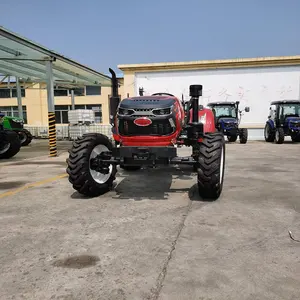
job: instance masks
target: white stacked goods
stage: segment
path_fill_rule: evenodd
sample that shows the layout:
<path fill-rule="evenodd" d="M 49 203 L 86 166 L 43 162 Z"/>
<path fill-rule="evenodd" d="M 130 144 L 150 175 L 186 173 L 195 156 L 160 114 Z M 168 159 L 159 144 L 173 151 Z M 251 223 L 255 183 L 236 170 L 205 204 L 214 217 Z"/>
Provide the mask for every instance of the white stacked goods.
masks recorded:
<path fill-rule="evenodd" d="M 79 109 L 75 110 L 72 110 L 68 111 L 68 120 L 71 125 L 74 124 L 79 124 L 77 125 L 86 124 L 91 124 L 95 123 L 95 114 L 93 110 Z"/>
<path fill-rule="evenodd" d="M 93 129 L 94 129 L 93 126 L 83 125 L 80 126 L 76 125 L 70 125 L 69 128 L 69 138 L 72 140 L 74 140 L 86 133 L 90 133 L 94 132 Z"/>

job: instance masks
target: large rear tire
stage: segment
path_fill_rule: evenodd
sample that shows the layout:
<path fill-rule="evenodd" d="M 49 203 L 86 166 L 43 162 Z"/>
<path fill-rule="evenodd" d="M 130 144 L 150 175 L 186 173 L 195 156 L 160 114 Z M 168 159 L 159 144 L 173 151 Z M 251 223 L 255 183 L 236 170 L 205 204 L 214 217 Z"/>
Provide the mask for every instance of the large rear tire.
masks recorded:
<path fill-rule="evenodd" d="M 1 132 L 1 139 L 3 139 L 0 150 L 0 159 L 8 159 L 14 156 L 20 151 L 21 147 L 21 142 L 19 138 L 18 134 L 13 131 L 9 130 L 3 130 L 5 131 Z M 10 136 L 8 139 L 8 135 Z"/>
<path fill-rule="evenodd" d="M 285 136 L 283 128 L 278 128 L 276 131 L 275 136 L 275 140 L 276 144 L 282 144 L 284 141 Z"/>
<path fill-rule="evenodd" d="M 30 144 L 33 138 L 31 133 L 27 130 L 25 129 L 21 129 L 23 130 L 18 131 L 18 134 L 21 141 L 21 146 L 26 146 Z"/>
<path fill-rule="evenodd" d="M 224 174 L 225 166 L 225 140 L 223 133 L 215 133 L 205 134 L 203 141 L 199 146 L 199 153 L 200 153 L 197 164 L 198 184 L 199 195 L 204 199 L 212 200 L 216 200 L 220 195 L 222 191 L 223 187 Z"/>
<path fill-rule="evenodd" d="M 246 144 L 248 139 L 248 129 L 246 128 L 241 128 L 240 130 L 240 134 L 239 136 L 241 145 L 242 144 Z"/>
<path fill-rule="evenodd" d="M 99 196 L 107 192 L 112 188 L 115 175 L 117 170 L 115 165 L 110 165 L 108 175 L 91 169 L 90 166 L 90 160 L 102 152 L 111 151 L 113 146 L 108 137 L 104 135 L 96 133 L 91 133 L 89 134 L 85 134 L 74 141 L 72 147 L 69 151 L 69 157 L 67 160 L 67 172 L 69 176 L 69 180 L 75 190 L 76 190 L 81 194 L 91 197 Z"/>
<path fill-rule="evenodd" d="M 264 132 L 265 141 L 268 142 L 274 142 L 275 138 L 275 133 L 272 129 L 269 123 L 266 123 L 265 127 Z"/>

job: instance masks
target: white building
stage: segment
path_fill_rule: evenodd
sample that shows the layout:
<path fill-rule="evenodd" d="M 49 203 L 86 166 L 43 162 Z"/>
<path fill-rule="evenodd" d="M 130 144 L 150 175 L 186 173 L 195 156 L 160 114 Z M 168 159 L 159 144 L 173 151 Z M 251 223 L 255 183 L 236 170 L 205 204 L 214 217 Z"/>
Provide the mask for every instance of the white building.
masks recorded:
<path fill-rule="evenodd" d="M 124 73 L 124 97 L 138 95 L 139 88 L 143 88 L 146 96 L 158 92 L 168 92 L 180 98 L 183 96 L 185 100 L 189 100 L 189 84 L 203 84 L 203 96 L 200 101 L 204 106 L 211 101 L 240 101 L 240 108 L 250 106 L 250 112 L 243 115 L 241 125 L 249 129 L 249 139 L 263 139 L 263 129 L 268 116 L 270 103 L 271 101 L 283 99 L 300 99 L 300 56 L 295 56 L 291 57 L 279 57 L 229 60 L 187 62 L 128 65 L 122 65 L 118 66 Z"/>

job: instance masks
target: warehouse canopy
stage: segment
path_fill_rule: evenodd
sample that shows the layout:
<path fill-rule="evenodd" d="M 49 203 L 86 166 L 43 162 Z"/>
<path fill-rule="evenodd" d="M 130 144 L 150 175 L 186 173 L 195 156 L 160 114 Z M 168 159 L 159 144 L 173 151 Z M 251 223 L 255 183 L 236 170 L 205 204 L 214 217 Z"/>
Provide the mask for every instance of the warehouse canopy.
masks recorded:
<path fill-rule="evenodd" d="M 48 61 L 52 61 L 53 80 L 55 85 L 74 87 L 87 85 L 104 86 L 111 86 L 111 81 L 109 76 L 98 72 L 77 62 L 44 47 L 32 41 L 18 35 L 0 26 L 0 74 L 4 76 L 10 76 L 19 77 L 22 81 L 39 82 L 47 82 L 47 77 L 46 66 Z"/>

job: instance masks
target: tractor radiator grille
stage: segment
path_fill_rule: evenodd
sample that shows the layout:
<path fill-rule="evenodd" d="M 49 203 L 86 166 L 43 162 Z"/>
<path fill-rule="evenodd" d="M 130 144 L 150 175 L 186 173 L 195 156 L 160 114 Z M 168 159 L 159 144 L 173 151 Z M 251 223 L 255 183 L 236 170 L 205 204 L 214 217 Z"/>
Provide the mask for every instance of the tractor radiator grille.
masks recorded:
<path fill-rule="evenodd" d="M 119 132 L 121 135 L 128 136 L 149 135 L 168 135 L 172 134 L 175 130 L 170 124 L 169 120 L 168 119 L 158 120 L 153 120 L 152 118 L 152 124 L 144 127 L 135 125 L 132 120 L 126 120 L 120 119 L 119 122 Z"/>
<path fill-rule="evenodd" d="M 16 122 L 12 121 L 14 120 L 9 120 L 9 121 L 11 128 L 16 129 L 23 129 L 23 127 L 22 123 Z"/>

